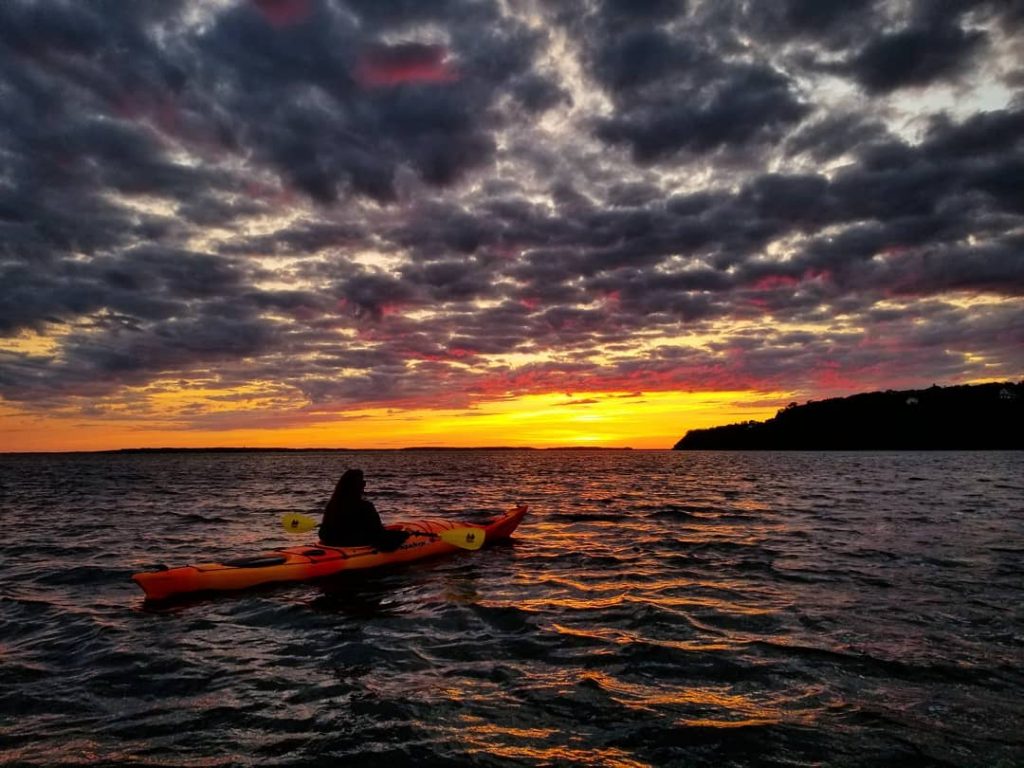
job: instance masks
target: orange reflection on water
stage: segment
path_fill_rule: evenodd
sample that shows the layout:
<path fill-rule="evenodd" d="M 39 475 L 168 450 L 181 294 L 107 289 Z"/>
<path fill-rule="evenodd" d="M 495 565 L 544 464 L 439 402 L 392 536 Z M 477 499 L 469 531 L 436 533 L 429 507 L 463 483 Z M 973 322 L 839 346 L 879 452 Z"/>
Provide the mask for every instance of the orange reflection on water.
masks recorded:
<path fill-rule="evenodd" d="M 753 546 L 761 545 L 768 537 L 776 534 L 783 527 L 779 524 L 749 521 L 745 521 L 743 530 L 737 530 L 735 523 L 720 523 L 708 522 L 714 517 L 709 515 L 696 515 L 701 521 L 699 530 L 694 530 L 674 537 L 677 542 L 691 544 L 696 546 L 718 542 L 727 542 L 734 545 Z M 728 503 L 733 506 L 747 506 L 734 500 Z"/>
<path fill-rule="evenodd" d="M 594 640 L 622 645 L 632 644 L 636 643 L 679 650 L 700 652 L 733 650 L 739 645 L 744 645 L 744 642 L 719 642 L 663 640 L 648 638 L 623 630 L 608 628 L 602 628 L 587 630 L 568 627 L 554 623 L 550 628 L 563 635 Z"/>
<path fill-rule="evenodd" d="M 517 738 L 530 739 L 547 739 L 559 732 L 554 728 L 519 728 L 508 726 L 500 726 L 490 723 L 486 723 L 481 721 L 475 725 L 470 727 L 479 733 L 486 733 L 492 735 L 505 735 Z"/>
<path fill-rule="evenodd" d="M 536 612 L 540 610 L 549 609 L 561 610 L 565 609 L 576 610 L 589 610 L 613 607 L 620 604 L 626 600 L 626 596 L 620 593 L 609 597 L 553 598 L 540 598 L 521 601 L 518 607 L 524 610 Z"/>
<path fill-rule="evenodd" d="M 510 727 L 488 722 L 477 721 L 468 723 L 453 732 L 453 738 L 457 737 L 470 754 L 482 753 L 499 758 L 528 761 L 533 764 L 599 766 L 603 768 L 652 768 L 651 764 L 636 760 L 623 750 L 608 747 L 587 749 L 573 747 L 563 744 L 554 744 L 547 741 L 558 732 L 554 729 L 524 729 Z M 536 739 L 538 743 L 523 743 L 523 739 Z"/>
<path fill-rule="evenodd" d="M 730 715 L 724 718 L 717 712 L 714 717 L 706 718 L 702 716 L 683 718 L 680 723 L 712 727 L 735 727 L 739 725 L 772 724 L 782 722 L 783 714 L 778 704 L 760 702 L 748 696 L 732 692 L 725 685 L 677 688 L 672 690 L 654 689 L 648 686 L 629 683 L 596 671 L 588 671 L 582 678 L 595 684 L 618 704 L 634 709 L 656 712 L 667 707 L 685 707 L 692 710 L 708 710 L 711 715 L 715 709 Z"/>
<path fill-rule="evenodd" d="M 554 586 L 568 587 L 583 594 L 576 596 L 542 597 L 518 601 L 518 609 L 537 613 L 547 610 L 595 610 L 612 607 L 626 603 L 641 605 L 653 605 L 663 608 L 696 608 L 713 610 L 726 615 L 751 617 L 769 615 L 776 612 L 787 603 L 775 590 L 764 588 L 756 591 L 756 598 L 760 601 L 758 605 L 720 598 L 695 596 L 679 596 L 662 593 L 670 590 L 695 589 L 714 591 L 730 590 L 729 583 L 674 579 L 669 582 L 625 584 L 618 582 L 603 589 L 599 586 L 589 585 L 562 578 L 547 578 L 538 581 L 548 589 Z M 612 595 L 604 594 L 589 596 L 585 593 L 615 591 Z M 749 594 L 755 592 L 749 586 L 745 588 Z"/>
<path fill-rule="evenodd" d="M 777 612 L 778 606 L 762 607 L 737 602 L 729 600 L 697 597 L 680 597 L 660 594 L 655 597 L 642 599 L 630 598 L 633 602 L 648 603 L 664 607 L 685 607 L 714 609 L 722 613 L 748 616 L 763 616 Z M 711 582 L 696 580 L 687 584 L 690 588 L 722 590 L 729 587 L 723 587 L 721 582 Z M 767 600 L 774 596 L 771 590 L 763 589 L 757 597 Z M 753 589 L 747 588 L 748 593 L 753 593 Z"/>

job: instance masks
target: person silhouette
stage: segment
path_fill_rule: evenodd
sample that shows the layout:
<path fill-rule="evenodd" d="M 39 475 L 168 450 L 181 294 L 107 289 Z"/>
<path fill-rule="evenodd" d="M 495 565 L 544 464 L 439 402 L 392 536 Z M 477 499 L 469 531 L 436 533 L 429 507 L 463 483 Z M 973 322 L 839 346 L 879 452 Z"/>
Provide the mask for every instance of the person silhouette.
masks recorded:
<path fill-rule="evenodd" d="M 337 547 L 372 546 L 381 551 L 390 552 L 399 548 L 411 534 L 407 531 L 386 529 L 383 525 L 374 505 L 362 496 L 366 485 L 363 472 L 358 469 L 348 469 L 341 476 L 330 499 L 327 503 L 319 530 L 320 544 Z"/>

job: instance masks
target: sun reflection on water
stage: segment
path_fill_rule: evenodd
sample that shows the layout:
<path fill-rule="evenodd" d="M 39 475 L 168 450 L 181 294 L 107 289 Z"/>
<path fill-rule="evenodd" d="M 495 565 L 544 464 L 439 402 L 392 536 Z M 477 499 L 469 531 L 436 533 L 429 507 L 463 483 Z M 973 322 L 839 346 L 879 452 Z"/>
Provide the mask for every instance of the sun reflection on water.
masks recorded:
<path fill-rule="evenodd" d="M 544 728 L 524 729 L 506 726 L 466 716 L 464 723 L 457 729 L 451 729 L 452 737 L 458 739 L 471 755 L 481 753 L 494 758 L 521 761 L 542 765 L 583 765 L 604 768 L 653 768 L 650 763 L 637 760 L 624 750 L 609 747 L 601 748 L 574 746 L 552 742 L 551 737 L 557 734 L 557 730 Z"/>

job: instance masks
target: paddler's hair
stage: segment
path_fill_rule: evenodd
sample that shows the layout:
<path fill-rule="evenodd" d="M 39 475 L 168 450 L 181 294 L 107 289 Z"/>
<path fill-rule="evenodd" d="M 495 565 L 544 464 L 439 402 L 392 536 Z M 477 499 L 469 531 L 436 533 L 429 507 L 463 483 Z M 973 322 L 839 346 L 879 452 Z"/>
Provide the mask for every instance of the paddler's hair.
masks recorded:
<path fill-rule="evenodd" d="M 338 482 L 329 503 L 349 501 L 357 501 L 361 499 L 363 490 L 365 486 L 364 473 L 359 469 L 349 469 L 344 472 Z"/>

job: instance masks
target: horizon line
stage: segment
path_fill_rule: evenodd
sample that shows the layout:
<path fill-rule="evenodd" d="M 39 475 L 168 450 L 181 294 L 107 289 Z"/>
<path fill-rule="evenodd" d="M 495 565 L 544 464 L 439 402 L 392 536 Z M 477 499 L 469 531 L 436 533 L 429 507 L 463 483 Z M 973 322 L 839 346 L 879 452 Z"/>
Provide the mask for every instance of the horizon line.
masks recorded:
<path fill-rule="evenodd" d="M 407 446 L 394 448 L 374 447 L 359 448 L 339 447 L 284 447 L 232 446 L 190 447 L 139 447 L 87 450 L 0 451 L 0 456 L 27 455 L 113 454 L 214 452 L 229 453 L 262 452 L 354 452 L 377 451 L 400 452 L 433 451 L 604 451 L 629 450 L 672 451 L 672 447 L 664 448 L 649 448 L 637 449 L 630 446 L 545 446 L 541 447 L 529 446 L 488 446 Z"/>

